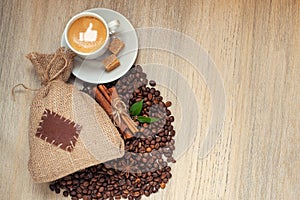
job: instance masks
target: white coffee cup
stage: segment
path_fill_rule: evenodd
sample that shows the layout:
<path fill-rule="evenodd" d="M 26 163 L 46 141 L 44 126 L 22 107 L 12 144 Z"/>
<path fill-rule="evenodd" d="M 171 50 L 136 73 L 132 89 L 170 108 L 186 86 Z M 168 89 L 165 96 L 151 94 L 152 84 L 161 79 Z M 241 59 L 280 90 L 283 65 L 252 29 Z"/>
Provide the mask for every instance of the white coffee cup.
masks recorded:
<path fill-rule="evenodd" d="M 100 56 L 105 53 L 109 45 L 110 40 L 110 36 L 116 33 L 117 28 L 120 26 L 120 22 L 118 20 L 114 20 L 108 23 L 99 15 L 94 13 L 88 12 L 84 12 L 80 13 L 72 17 L 67 24 L 65 29 L 64 36 L 68 48 L 69 48 L 79 56 L 86 59 L 94 59 Z M 103 24 L 105 28 L 104 32 L 106 32 L 106 38 L 101 40 L 101 46 L 94 45 L 94 49 L 89 52 L 84 50 L 80 51 L 79 48 L 74 47 L 70 44 L 73 43 L 69 41 L 68 35 L 70 28 L 76 20 L 80 19 L 81 18 L 85 18 L 87 19 L 89 17 L 95 18 L 98 20 Z M 76 38 L 76 45 L 79 47 L 81 43 L 82 45 L 87 44 L 95 44 L 100 41 L 96 41 L 98 32 L 100 31 L 94 30 L 93 29 L 93 24 L 89 22 L 89 26 L 86 28 L 85 32 L 79 32 L 78 34 L 78 38 Z M 84 49 L 84 47 L 81 48 Z"/>

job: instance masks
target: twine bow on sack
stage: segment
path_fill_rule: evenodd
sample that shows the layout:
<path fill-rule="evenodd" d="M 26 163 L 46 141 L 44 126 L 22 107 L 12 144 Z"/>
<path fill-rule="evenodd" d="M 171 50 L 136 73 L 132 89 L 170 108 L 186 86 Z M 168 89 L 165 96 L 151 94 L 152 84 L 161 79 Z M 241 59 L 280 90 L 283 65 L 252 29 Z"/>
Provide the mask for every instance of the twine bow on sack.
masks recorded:
<path fill-rule="evenodd" d="M 43 85 L 47 86 L 49 82 L 53 81 L 54 80 L 65 70 L 68 65 L 68 62 L 66 58 L 65 57 L 61 57 L 63 58 L 65 63 L 63 68 L 60 69 L 54 76 L 50 78 L 49 75 L 49 73 L 51 65 L 56 58 L 57 58 L 58 54 L 56 52 L 54 56 L 52 59 L 49 64 L 48 64 L 46 69 L 46 73 L 44 73 L 44 76 L 42 80 L 45 80 L 43 81 L 42 81 L 42 85 Z"/>
<path fill-rule="evenodd" d="M 40 88 L 34 89 L 29 87 L 22 83 L 18 84 L 13 87 L 11 92 L 13 97 L 14 102 L 15 100 L 15 89 L 20 86 L 27 90 L 34 91 L 38 91 L 43 88 L 46 88 L 44 95 L 44 97 L 48 95 L 49 91 L 49 86 L 51 82 L 55 81 L 57 77 L 63 73 L 71 63 L 70 63 L 69 59 L 66 58 L 67 54 L 66 53 L 62 53 L 66 51 L 63 47 L 58 49 L 46 67 L 41 66 L 46 62 L 46 57 L 44 54 L 45 58 L 43 60 L 41 55 L 41 60 L 40 60 L 36 57 L 40 55 L 39 54 L 35 55 L 35 53 L 27 54 L 29 55 L 25 56 L 33 62 L 33 58 L 39 61 L 36 62 L 37 66 L 35 66 L 36 70 L 40 76 L 41 82 L 42 87 Z M 50 72 L 52 65 L 57 59 L 63 59 L 64 61 L 64 66 L 60 69 L 52 76 L 50 78 Z M 72 58 L 76 55 L 74 53 L 69 52 L 69 55 L 70 53 Z M 52 55 L 47 55 L 47 56 L 51 56 Z"/>

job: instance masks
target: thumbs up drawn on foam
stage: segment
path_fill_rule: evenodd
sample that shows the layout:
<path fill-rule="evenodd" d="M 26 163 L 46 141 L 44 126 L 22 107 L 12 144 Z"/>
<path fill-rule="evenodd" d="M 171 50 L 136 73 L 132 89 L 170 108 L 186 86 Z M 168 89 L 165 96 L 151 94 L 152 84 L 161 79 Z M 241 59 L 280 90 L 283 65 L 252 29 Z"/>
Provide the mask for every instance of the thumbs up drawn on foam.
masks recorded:
<path fill-rule="evenodd" d="M 85 32 L 80 32 L 79 35 L 79 40 L 85 42 L 95 42 L 97 38 L 97 32 L 96 30 L 92 30 L 93 24 L 91 23 L 90 22 L 89 26 Z"/>

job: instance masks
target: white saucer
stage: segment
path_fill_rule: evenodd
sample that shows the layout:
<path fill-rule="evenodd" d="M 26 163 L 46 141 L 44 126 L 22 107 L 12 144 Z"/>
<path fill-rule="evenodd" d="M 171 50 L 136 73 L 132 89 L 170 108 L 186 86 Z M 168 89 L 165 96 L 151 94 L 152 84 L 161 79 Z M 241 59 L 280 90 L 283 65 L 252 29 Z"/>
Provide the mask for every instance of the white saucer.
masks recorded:
<path fill-rule="evenodd" d="M 108 51 L 98 58 L 93 60 L 83 59 L 78 56 L 75 57 L 74 62 L 74 66 L 72 72 L 76 77 L 86 82 L 98 84 L 99 83 L 107 83 L 116 80 L 122 76 L 131 68 L 134 63 L 137 56 L 138 50 L 138 40 L 137 35 L 134 28 L 128 20 L 121 14 L 115 11 L 109 9 L 101 8 L 95 8 L 93 9 L 85 10 L 91 12 L 98 14 L 104 18 L 108 22 L 115 20 L 120 20 L 120 26 L 117 31 L 119 32 L 115 36 L 121 39 L 125 43 L 125 47 L 121 50 L 117 57 L 120 61 L 120 66 L 110 72 L 106 72 L 104 66 L 101 62 L 105 57 L 112 54 Z M 65 39 L 62 35 L 61 46 L 67 46 Z"/>

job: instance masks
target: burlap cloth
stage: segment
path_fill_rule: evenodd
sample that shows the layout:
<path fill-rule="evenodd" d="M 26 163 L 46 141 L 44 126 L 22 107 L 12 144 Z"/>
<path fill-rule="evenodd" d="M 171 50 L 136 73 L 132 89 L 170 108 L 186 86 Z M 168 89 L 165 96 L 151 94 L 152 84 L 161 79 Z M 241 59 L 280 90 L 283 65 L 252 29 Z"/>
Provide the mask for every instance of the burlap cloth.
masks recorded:
<path fill-rule="evenodd" d="M 74 172 L 109 160 L 118 158 L 123 156 L 124 152 L 124 144 L 116 128 L 102 108 L 97 104 L 93 98 L 78 90 L 72 85 L 65 83 L 68 79 L 71 73 L 74 55 L 71 51 L 60 48 L 53 54 L 47 54 L 31 53 L 27 55 L 34 67 L 42 82 L 42 86 L 37 93 L 32 102 L 30 110 L 29 142 L 30 148 L 30 156 L 28 166 L 31 176 L 35 182 L 49 182 L 58 179 Z M 76 130 L 76 134 L 73 130 L 68 133 L 70 127 Z M 69 134 L 75 135 L 68 141 Z"/>

